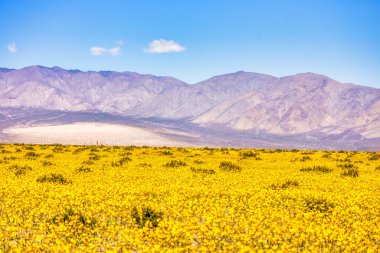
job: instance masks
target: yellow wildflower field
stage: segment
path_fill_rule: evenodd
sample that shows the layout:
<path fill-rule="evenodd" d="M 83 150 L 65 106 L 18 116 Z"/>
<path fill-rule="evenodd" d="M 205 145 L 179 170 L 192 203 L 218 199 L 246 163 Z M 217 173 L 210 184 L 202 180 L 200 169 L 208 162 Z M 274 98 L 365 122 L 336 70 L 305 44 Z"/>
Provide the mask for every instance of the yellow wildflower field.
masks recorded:
<path fill-rule="evenodd" d="M 48 251 L 53 252 L 212 252 L 216 251 L 227 252 L 343 252 L 380 252 L 380 152 L 364 152 L 236 149 L 91 146 L 33 145 L 0 144 L 0 252 Z"/>

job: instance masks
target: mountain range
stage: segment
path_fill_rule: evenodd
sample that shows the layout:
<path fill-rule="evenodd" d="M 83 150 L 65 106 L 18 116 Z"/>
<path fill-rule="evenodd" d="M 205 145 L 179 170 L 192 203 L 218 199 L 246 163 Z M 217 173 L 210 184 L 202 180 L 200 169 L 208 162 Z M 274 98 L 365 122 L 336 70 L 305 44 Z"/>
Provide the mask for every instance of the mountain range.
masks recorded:
<path fill-rule="evenodd" d="M 20 121 L 24 118 L 18 115 L 30 116 L 37 112 L 60 112 L 68 114 L 108 115 L 115 118 L 140 120 L 158 123 L 167 122 L 183 130 L 196 129 L 201 133 L 210 132 L 215 134 L 222 140 L 227 135 L 233 145 L 234 136 L 246 136 L 242 139 L 253 138 L 291 141 L 306 139 L 313 141 L 322 148 L 329 147 L 323 143 L 335 143 L 338 147 L 348 142 L 351 147 L 367 148 L 361 143 L 370 143 L 371 148 L 379 149 L 380 131 L 380 89 L 338 82 L 326 76 L 312 73 L 304 73 L 282 77 L 242 71 L 213 77 L 207 80 L 194 84 L 189 84 L 172 77 L 161 77 L 130 72 L 66 70 L 58 67 L 31 66 L 20 69 L 0 68 L 0 121 L 18 123 L 9 119 L 16 118 Z M 47 115 L 43 122 L 49 122 Z"/>

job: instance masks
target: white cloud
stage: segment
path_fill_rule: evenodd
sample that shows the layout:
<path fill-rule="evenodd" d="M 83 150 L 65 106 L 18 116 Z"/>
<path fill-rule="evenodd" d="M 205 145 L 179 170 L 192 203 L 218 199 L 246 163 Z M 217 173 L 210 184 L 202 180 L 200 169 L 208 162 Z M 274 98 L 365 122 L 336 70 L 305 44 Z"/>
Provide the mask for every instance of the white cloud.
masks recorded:
<path fill-rule="evenodd" d="M 12 53 L 16 53 L 18 50 L 16 44 L 14 42 L 10 42 L 12 43 L 9 43 L 7 47 L 8 51 Z"/>
<path fill-rule="evenodd" d="M 104 48 L 100 47 L 91 47 L 90 50 L 91 54 L 95 56 L 101 56 L 99 55 L 109 54 L 113 56 L 116 56 L 121 54 L 121 48 L 119 47 L 117 47 L 109 49 Z"/>
<path fill-rule="evenodd" d="M 114 47 L 116 48 L 112 48 L 107 51 L 113 56 L 116 56 L 121 54 L 121 48 L 119 47 Z"/>
<path fill-rule="evenodd" d="M 187 49 L 176 42 L 172 40 L 157 39 L 150 42 L 148 46 L 144 51 L 148 53 L 162 53 L 181 52 Z"/>
<path fill-rule="evenodd" d="M 107 52 L 107 49 L 106 49 L 99 47 L 91 47 L 91 49 L 90 50 L 92 55 L 97 56 L 101 55 Z"/>

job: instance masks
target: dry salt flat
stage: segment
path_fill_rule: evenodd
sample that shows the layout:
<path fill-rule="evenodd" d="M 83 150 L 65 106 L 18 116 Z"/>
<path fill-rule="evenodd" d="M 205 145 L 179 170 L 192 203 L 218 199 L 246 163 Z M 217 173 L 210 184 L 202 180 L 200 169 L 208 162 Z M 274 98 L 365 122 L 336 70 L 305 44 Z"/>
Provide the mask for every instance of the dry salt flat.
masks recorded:
<path fill-rule="evenodd" d="M 60 144 L 81 145 L 135 145 L 139 146 L 143 145 L 156 146 L 189 146 L 188 143 L 170 139 L 148 130 L 131 126 L 102 123 L 82 122 L 79 123 L 56 125 L 26 126 L 14 126 L 3 130 L 3 133 L 8 135 L 8 139 L 18 143 Z"/>

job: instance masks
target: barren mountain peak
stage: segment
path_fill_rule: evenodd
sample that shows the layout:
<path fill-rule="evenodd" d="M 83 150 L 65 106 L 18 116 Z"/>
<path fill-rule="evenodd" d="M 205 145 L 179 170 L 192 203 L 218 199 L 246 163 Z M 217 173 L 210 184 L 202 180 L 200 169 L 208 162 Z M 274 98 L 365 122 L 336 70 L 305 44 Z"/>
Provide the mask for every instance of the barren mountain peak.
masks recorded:
<path fill-rule="evenodd" d="M 252 131 L 283 136 L 312 133 L 315 138 L 331 138 L 335 139 L 353 138 L 357 140 L 380 137 L 380 90 L 363 86 L 339 83 L 326 76 L 309 72 L 278 78 L 273 76 L 251 72 L 242 71 L 216 76 L 191 86 L 172 77 L 141 74 L 133 72 L 65 70 L 59 67 L 46 67 L 37 65 L 11 71 L 0 69 L 0 108 L 23 108 L 78 112 L 98 112 L 140 118 L 152 118 L 164 120 L 173 120 L 187 124 L 191 124 L 208 129 L 227 129 L 236 133 Z"/>

